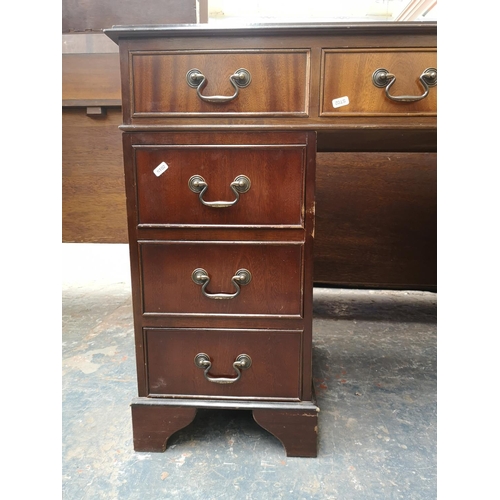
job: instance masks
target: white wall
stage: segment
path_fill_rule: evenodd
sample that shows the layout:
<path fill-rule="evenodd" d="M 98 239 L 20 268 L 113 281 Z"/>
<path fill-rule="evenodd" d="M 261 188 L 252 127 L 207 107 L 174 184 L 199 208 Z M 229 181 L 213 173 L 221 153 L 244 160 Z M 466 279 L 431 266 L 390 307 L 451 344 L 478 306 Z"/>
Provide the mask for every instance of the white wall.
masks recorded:
<path fill-rule="evenodd" d="M 208 0 L 209 21 L 232 20 L 251 22 L 284 22 L 289 21 L 293 22 L 322 21 L 357 21 L 390 20 L 400 12 L 402 8 L 408 4 L 410 0 L 278 0 Z"/>

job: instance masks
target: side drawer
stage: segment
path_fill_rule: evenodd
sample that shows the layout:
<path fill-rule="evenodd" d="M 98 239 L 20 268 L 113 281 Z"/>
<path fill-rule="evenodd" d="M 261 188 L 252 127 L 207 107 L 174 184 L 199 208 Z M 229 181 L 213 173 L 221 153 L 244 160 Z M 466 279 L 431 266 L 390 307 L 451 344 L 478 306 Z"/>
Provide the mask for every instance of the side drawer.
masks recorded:
<path fill-rule="evenodd" d="M 357 115 L 437 115 L 437 81 L 429 83 L 427 96 L 417 101 L 416 99 L 424 95 L 426 89 L 420 79 L 425 70 L 431 68 L 437 71 L 437 49 L 354 49 L 350 50 L 324 49 L 322 57 L 322 84 L 320 116 Z M 393 78 L 379 80 L 381 88 L 373 84 L 373 75 L 378 70 L 385 70 L 396 78 L 388 90 L 390 98 L 386 94 L 386 88 Z M 334 107 L 332 101 L 344 97 L 348 98 L 349 104 Z M 403 96 L 410 97 L 410 101 L 397 100 Z"/>
<path fill-rule="evenodd" d="M 310 49 L 284 49 L 280 50 L 238 50 L 216 51 L 199 50 L 187 51 L 131 51 L 129 58 L 131 85 L 131 118 L 152 117 L 156 118 L 178 116 L 308 116 Z M 245 70 L 249 74 L 241 78 L 241 70 Z"/>
<path fill-rule="evenodd" d="M 221 398 L 289 399 L 294 400 L 300 399 L 301 354 L 302 332 L 293 330 L 204 330 L 151 328 L 144 331 L 147 360 L 147 383 L 149 396 L 201 397 L 214 396 Z M 233 365 L 240 355 L 247 355 L 252 362 L 248 368 L 235 369 Z M 211 366 L 201 367 L 195 364 L 195 357 L 199 354 L 205 354 Z M 229 379 L 222 383 L 220 379 Z"/>
<path fill-rule="evenodd" d="M 303 255 L 303 243 L 238 242 L 212 242 L 176 241 L 172 242 L 139 242 L 142 289 L 143 315 L 162 315 L 203 316 L 210 314 L 229 316 L 245 316 L 250 315 L 269 316 L 302 317 Z M 251 279 L 244 282 L 234 278 L 241 269 L 249 271 Z M 194 270 L 209 278 L 195 280 Z"/>
<path fill-rule="evenodd" d="M 139 227 L 201 225 L 234 226 L 286 226 L 303 227 L 304 186 L 306 163 L 306 144 L 232 145 L 188 144 L 181 145 L 163 144 L 157 145 L 133 145 L 135 185 L 137 200 L 137 219 Z M 191 184 L 195 179 L 199 186 Z"/>

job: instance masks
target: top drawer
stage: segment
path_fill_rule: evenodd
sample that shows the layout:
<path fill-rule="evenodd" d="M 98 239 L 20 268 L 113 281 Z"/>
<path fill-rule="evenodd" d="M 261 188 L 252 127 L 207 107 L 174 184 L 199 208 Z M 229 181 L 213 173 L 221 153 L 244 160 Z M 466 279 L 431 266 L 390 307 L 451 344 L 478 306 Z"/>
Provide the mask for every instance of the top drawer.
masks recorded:
<path fill-rule="evenodd" d="M 277 50 L 197 51 L 134 51 L 130 52 L 131 112 L 133 118 L 150 117 L 167 117 L 183 115 L 196 116 L 308 116 L 310 50 Z"/>
<path fill-rule="evenodd" d="M 125 169 L 129 215 L 135 214 L 133 225 L 143 228 L 184 227 L 231 227 L 304 228 L 307 219 L 314 210 L 312 204 L 314 167 L 316 138 L 314 133 L 296 132 L 214 132 L 127 133 L 123 135 Z"/>
<path fill-rule="evenodd" d="M 435 49 L 365 49 L 343 50 L 325 49 L 323 53 L 322 64 L 322 75 L 321 116 L 360 115 L 437 115 L 437 55 Z M 422 77 L 426 69 L 436 73 L 435 78 Z M 374 83 L 374 73 L 376 77 L 377 86 Z M 334 102 L 337 98 L 341 102 Z"/>

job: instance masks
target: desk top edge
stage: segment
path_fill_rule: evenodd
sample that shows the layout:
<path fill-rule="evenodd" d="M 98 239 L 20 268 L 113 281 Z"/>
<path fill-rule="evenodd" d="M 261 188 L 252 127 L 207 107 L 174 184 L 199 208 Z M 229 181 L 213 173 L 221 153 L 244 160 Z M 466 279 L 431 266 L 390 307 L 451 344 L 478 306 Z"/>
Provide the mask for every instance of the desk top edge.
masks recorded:
<path fill-rule="evenodd" d="M 308 23 L 252 24 L 240 25 L 230 24 L 226 25 L 212 24 L 183 24 L 161 25 L 118 25 L 102 31 L 117 44 L 120 39 L 159 37 L 224 36 L 304 36 L 311 35 L 320 36 L 379 34 L 420 34 L 437 35 L 437 22 L 376 22 L 340 23 Z"/>

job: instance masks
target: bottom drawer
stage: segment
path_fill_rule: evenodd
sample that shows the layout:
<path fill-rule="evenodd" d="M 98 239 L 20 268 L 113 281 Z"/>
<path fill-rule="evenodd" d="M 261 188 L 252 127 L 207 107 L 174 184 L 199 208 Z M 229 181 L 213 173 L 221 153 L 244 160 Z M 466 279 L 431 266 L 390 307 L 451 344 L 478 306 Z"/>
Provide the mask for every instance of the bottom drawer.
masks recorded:
<path fill-rule="evenodd" d="M 300 400 L 301 351 L 302 332 L 294 330 L 221 330 L 161 329 L 144 329 L 146 352 L 148 395 L 153 396 L 241 398 L 284 400 Z M 199 357 L 199 365 L 195 364 L 195 356 L 206 353 L 206 357 Z M 252 359 L 248 368 L 248 358 L 242 358 L 242 354 Z M 240 356 L 245 366 L 240 367 L 242 362 L 237 361 Z M 232 365 L 236 362 L 236 368 Z"/>

